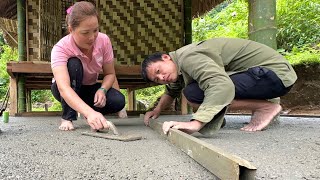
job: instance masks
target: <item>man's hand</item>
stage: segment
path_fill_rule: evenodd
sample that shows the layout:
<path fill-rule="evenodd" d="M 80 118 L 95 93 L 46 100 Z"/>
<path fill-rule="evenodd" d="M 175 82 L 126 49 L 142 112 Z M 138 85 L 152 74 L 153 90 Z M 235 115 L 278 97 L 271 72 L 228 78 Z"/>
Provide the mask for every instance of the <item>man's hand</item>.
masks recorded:
<path fill-rule="evenodd" d="M 109 127 L 107 123 L 106 124 L 107 120 L 101 113 L 94 111 L 93 112 L 89 114 L 86 118 L 86 120 L 89 125 L 93 130 L 97 130 L 108 129 Z"/>
<path fill-rule="evenodd" d="M 186 133 L 191 134 L 195 132 L 197 132 L 206 124 L 196 120 L 192 120 L 194 121 L 187 122 L 169 121 L 164 122 L 162 127 L 164 135 L 165 134 L 167 134 L 170 128 L 177 129 L 178 129 Z"/>
<path fill-rule="evenodd" d="M 107 99 L 104 91 L 100 90 L 97 90 L 94 97 L 94 106 L 101 108 L 103 108 L 106 104 Z"/>
<path fill-rule="evenodd" d="M 155 119 L 159 117 L 160 113 L 160 111 L 157 111 L 155 108 L 155 110 L 147 112 L 144 117 L 144 124 L 147 126 L 149 126 L 150 117 L 152 119 Z"/>

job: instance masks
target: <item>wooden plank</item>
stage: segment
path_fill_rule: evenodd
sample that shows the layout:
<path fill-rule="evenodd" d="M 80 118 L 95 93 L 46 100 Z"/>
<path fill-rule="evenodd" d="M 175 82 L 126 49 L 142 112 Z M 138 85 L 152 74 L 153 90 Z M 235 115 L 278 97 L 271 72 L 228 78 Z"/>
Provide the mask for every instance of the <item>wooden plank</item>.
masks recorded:
<path fill-rule="evenodd" d="M 214 146 L 213 145 L 196 138 L 181 131 L 180 130 L 170 129 L 167 136 L 163 134 L 162 127 L 162 123 L 155 120 L 150 122 L 150 127 L 159 133 L 164 137 L 166 137 L 169 141 L 180 149 L 216 176 L 221 179 L 235 179 L 251 180 L 255 179 L 256 168 L 247 161 L 237 156 L 230 154 L 225 151 Z"/>
<path fill-rule="evenodd" d="M 132 111 L 128 110 L 127 112 L 128 116 L 138 116 L 142 114 L 144 114 L 148 111 L 142 111 L 138 110 Z M 181 115 L 181 112 L 179 111 L 161 111 L 161 115 Z"/>
<path fill-rule="evenodd" d="M 141 77 L 141 66 L 137 65 L 126 66 L 124 65 L 115 65 L 115 70 L 117 75 L 126 75 L 133 76 L 135 75 Z"/>
<path fill-rule="evenodd" d="M 8 69 L 9 72 L 9 70 L 13 73 L 52 73 L 52 72 L 51 68 L 50 63 L 42 63 L 24 62 L 10 62 L 8 63 L 7 63 L 11 69 Z"/>
<path fill-rule="evenodd" d="M 27 112 L 17 113 L 13 115 L 17 116 L 30 117 L 45 116 L 61 116 L 62 114 L 62 112 L 60 111 L 33 111 L 31 112 Z"/>
<path fill-rule="evenodd" d="M 9 74 L 18 73 L 43 73 L 47 74 L 48 73 L 52 73 L 50 62 L 44 62 L 40 61 L 34 62 L 27 61 L 23 62 L 8 62 L 7 65 L 7 70 Z M 141 76 L 140 72 L 141 67 L 138 65 L 127 66 L 123 65 L 115 65 L 115 70 L 117 75 L 136 76 L 140 78 L 138 79 L 142 79 Z"/>

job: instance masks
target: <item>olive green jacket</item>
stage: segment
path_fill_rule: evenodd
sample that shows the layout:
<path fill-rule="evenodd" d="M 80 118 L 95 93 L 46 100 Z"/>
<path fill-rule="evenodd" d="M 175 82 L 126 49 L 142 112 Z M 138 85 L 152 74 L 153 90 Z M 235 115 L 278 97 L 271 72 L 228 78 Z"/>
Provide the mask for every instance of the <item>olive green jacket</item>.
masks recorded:
<path fill-rule="evenodd" d="M 216 38 L 191 44 L 169 53 L 170 56 L 176 65 L 178 70 L 178 74 L 182 77 L 177 82 L 166 85 L 166 94 L 167 94 L 174 98 L 178 96 L 184 87 L 194 81 L 198 83 L 200 88 L 204 91 L 204 100 L 195 114 L 193 114 L 193 119 L 206 123 L 212 120 L 214 116 L 224 108 L 229 105 L 234 98 L 235 94 L 235 87 L 229 76 L 235 73 L 242 72 L 252 67 L 261 66 L 271 70 L 276 73 L 286 87 L 293 85 L 297 78 L 296 74 L 292 67 L 284 57 L 270 47 L 249 40 L 229 38 Z"/>

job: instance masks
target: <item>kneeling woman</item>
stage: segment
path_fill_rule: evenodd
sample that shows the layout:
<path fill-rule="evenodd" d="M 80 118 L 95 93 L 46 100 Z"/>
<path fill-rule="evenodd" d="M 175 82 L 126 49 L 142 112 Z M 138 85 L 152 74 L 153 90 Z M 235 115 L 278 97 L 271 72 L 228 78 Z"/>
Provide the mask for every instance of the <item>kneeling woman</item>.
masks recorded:
<path fill-rule="evenodd" d="M 68 27 L 69 35 L 64 37 L 53 47 L 51 55 L 51 65 L 55 81 L 52 85 L 51 89 L 54 96 L 62 105 L 63 113 L 59 129 L 67 131 L 75 129 L 72 122 L 77 119 L 77 112 L 81 113 L 85 118 L 92 129 L 96 130 L 108 128 L 104 114 L 113 113 L 118 112 L 119 117 L 126 117 L 126 113 L 124 109 L 125 103 L 125 98 L 119 91 L 119 86 L 115 76 L 115 72 L 113 60 L 113 51 L 110 39 L 107 35 L 99 32 L 98 14 L 93 3 L 83 1 L 76 3 L 67 10 L 67 16 L 66 20 Z M 104 77 L 102 83 L 97 82 L 98 76 L 102 69 Z"/>

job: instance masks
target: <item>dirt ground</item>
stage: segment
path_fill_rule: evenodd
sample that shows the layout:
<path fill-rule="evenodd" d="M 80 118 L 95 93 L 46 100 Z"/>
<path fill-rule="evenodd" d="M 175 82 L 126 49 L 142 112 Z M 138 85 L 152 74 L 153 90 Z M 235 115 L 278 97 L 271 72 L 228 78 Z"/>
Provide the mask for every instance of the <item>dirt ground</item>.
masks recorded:
<path fill-rule="evenodd" d="M 300 65 L 294 67 L 296 72 L 298 76 L 298 80 L 297 81 L 291 90 L 288 94 L 281 98 L 281 103 L 284 109 L 283 112 L 284 114 L 295 115 L 313 115 L 320 116 L 320 65 Z"/>

